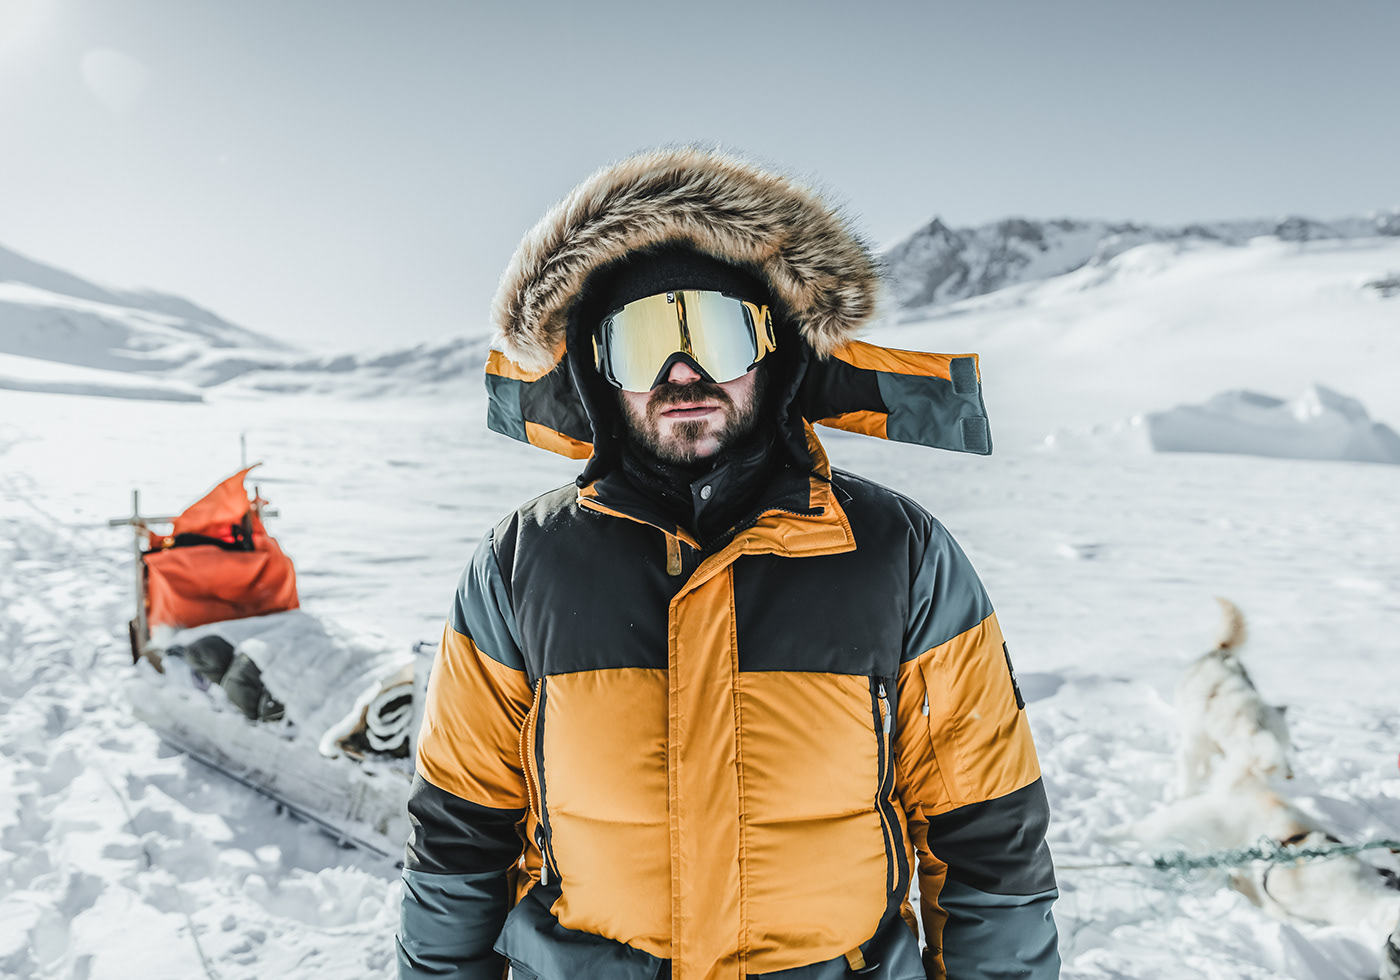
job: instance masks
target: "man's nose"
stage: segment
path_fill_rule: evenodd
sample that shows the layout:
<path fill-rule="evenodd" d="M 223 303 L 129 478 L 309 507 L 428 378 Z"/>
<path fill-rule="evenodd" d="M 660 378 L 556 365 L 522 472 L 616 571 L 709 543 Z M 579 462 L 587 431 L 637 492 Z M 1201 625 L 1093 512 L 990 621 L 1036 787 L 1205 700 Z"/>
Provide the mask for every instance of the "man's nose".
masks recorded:
<path fill-rule="evenodd" d="M 672 366 L 667 376 L 668 382 L 675 384 L 689 384 L 702 380 L 701 374 L 684 361 L 677 361 Z"/>

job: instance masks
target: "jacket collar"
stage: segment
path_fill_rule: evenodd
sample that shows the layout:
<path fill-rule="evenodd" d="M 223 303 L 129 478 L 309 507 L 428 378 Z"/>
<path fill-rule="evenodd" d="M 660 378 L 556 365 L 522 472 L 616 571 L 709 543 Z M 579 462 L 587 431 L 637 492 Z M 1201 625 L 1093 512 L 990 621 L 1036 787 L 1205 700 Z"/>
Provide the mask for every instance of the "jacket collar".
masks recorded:
<path fill-rule="evenodd" d="M 748 517 L 751 511 L 773 495 L 772 482 L 781 478 L 785 463 L 775 443 L 775 436 L 765 425 L 760 430 L 694 468 L 668 464 L 630 440 L 622 448 L 620 464 L 614 472 L 635 489 L 655 500 L 661 509 L 680 526 L 691 531 L 697 540 L 708 545 Z"/>
<path fill-rule="evenodd" d="M 781 467 L 765 489 L 758 504 L 730 529 L 705 545 L 657 506 L 655 498 L 639 490 L 616 469 L 579 489 L 577 499 L 582 508 L 652 526 L 694 548 L 732 557 L 742 553 L 771 553 L 792 557 L 854 550 L 855 542 L 850 525 L 833 489 L 829 459 L 811 427 L 806 425 L 807 449 L 814 463 L 810 473 L 789 465 Z"/>

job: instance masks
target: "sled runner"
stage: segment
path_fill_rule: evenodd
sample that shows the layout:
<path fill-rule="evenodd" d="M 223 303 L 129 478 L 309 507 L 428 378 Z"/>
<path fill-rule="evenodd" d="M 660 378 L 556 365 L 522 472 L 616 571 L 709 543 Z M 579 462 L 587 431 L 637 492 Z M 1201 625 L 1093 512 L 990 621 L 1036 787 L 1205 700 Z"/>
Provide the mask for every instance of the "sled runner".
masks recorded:
<path fill-rule="evenodd" d="M 350 630 L 300 609 L 293 564 L 264 526 L 264 518 L 275 516 L 256 489 L 250 500 L 243 486 L 250 466 L 229 477 L 176 517 L 143 516 L 134 492 L 132 516 L 110 521 L 111 526 L 130 526 L 134 533 L 136 615 L 129 625 L 134 668 L 125 688 L 134 715 L 190 757 L 262 793 L 341 841 L 388 855 L 397 854 L 408 834 L 406 803 L 413 771 L 412 752 L 433 648 L 422 643 L 407 651 L 383 638 Z"/>

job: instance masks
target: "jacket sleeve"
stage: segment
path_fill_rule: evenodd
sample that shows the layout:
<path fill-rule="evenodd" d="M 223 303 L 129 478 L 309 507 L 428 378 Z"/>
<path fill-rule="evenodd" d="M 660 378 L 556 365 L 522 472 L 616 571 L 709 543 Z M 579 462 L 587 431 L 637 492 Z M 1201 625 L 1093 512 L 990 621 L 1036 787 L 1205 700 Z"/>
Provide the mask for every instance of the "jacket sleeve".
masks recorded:
<path fill-rule="evenodd" d="M 1050 908 L 1057 894 L 1046 837 L 1048 807 L 1029 726 L 997 619 L 975 570 L 947 531 L 931 519 L 926 547 L 912 558 L 910 610 L 897 689 L 896 759 L 900 793 L 917 856 L 927 975 L 934 980 L 980 977 L 1052 980 L 1059 975 L 1057 936 Z"/>
<path fill-rule="evenodd" d="M 512 900 L 512 872 L 524 846 L 517 828 L 529 802 L 519 755 L 520 732 L 532 700 L 506 584 L 497 562 L 494 544 L 500 529 L 485 538 L 463 575 L 430 677 L 417 748 L 416 770 L 408 806 L 412 833 L 406 849 L 400 926 L 397 937 L 398 975 L 403 980 L 432 977 L 456 980 L 501 980 L 506 961 L 492 950 Z"/>

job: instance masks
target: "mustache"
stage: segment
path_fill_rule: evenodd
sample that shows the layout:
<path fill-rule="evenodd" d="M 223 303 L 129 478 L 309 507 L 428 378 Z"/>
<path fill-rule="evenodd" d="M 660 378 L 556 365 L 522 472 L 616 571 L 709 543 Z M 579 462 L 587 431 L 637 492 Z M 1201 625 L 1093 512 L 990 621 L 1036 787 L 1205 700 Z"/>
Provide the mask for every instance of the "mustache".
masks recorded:
<path fill-rule="evenodd" d="M 732 406 L 733 402 L 731 396 L 718 385 L 703 381 L 697 381 L 687 384 L 679 384 L 664 382 L 652 390 L 647 410 L 658 412 L 675 405 L 706 399 L 717 401 L 723 406 Z"/>

